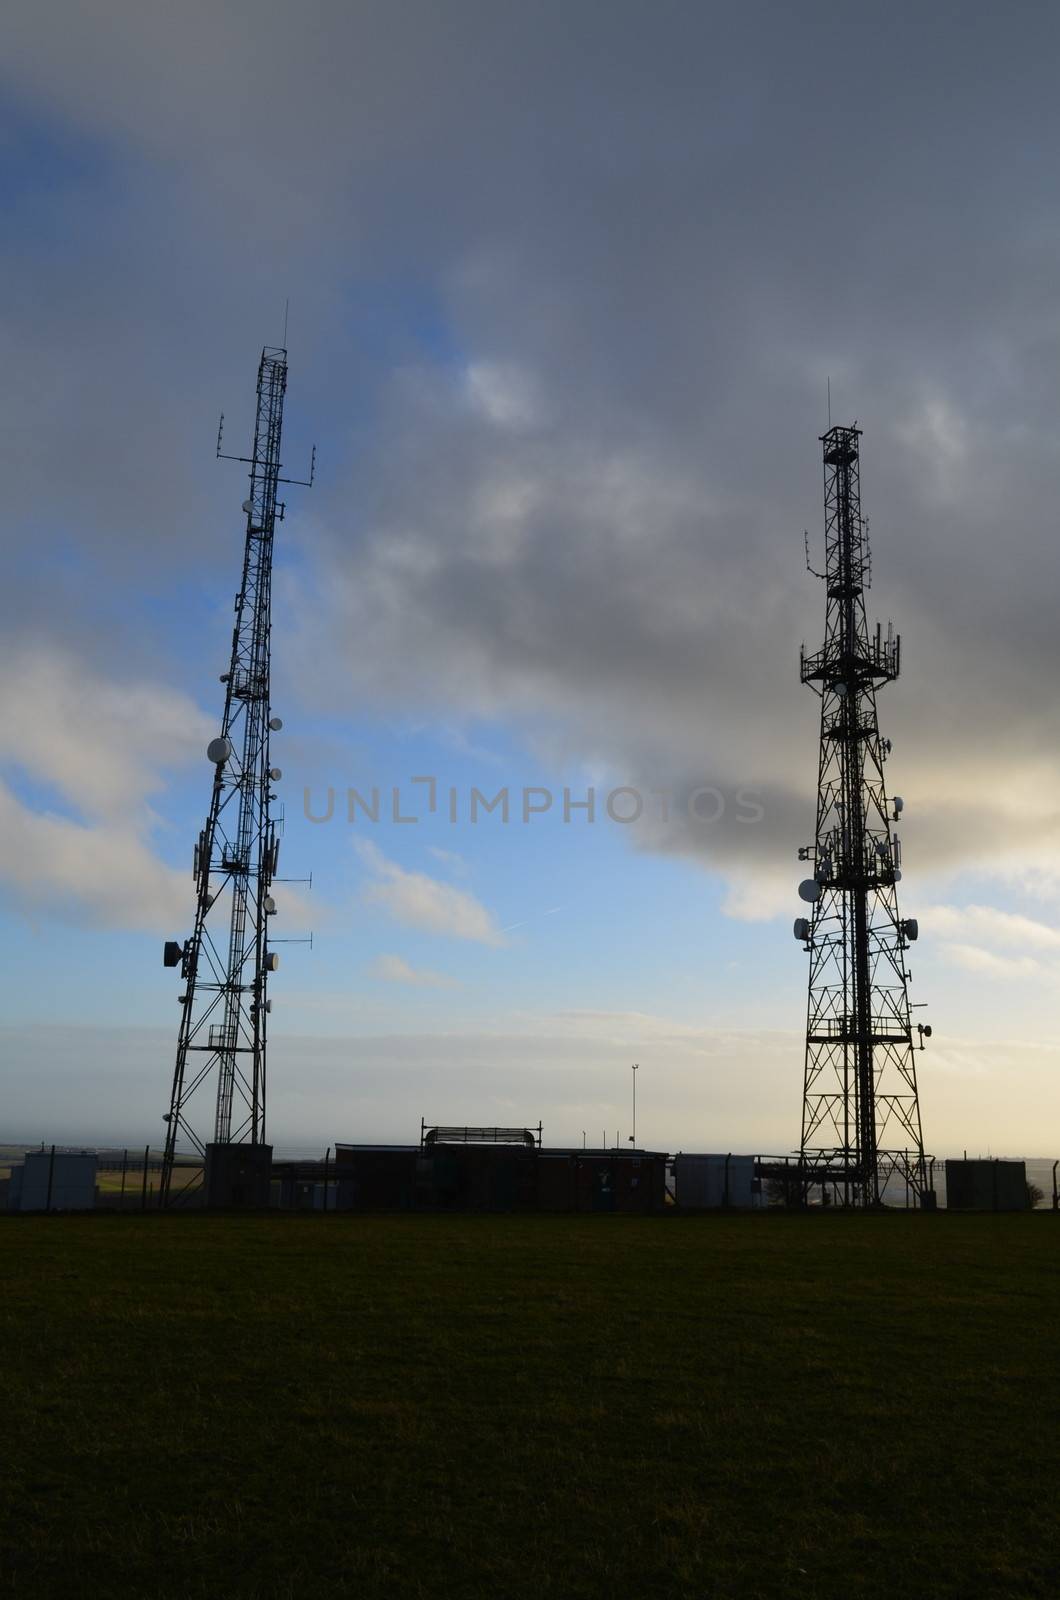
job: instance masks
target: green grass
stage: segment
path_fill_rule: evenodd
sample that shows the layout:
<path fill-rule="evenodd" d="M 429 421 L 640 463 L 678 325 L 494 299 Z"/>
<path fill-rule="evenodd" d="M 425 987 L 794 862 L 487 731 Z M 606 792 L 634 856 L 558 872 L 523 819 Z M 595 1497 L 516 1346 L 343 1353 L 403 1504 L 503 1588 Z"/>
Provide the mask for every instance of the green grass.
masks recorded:
<path fill-rule="evenodd" d="M 670 1217 L 97 1217 L 2 1219 L 5 1481 L 0 1504 L 0 1592 L 19 1596 L 356 1597 L 401 1600 L 752 1597 L 1055 1597 L 1060 1591 L 1056 1334 L 1060 1232 L 1053 1214 L 968 1217 L 905 1214 Z"/>

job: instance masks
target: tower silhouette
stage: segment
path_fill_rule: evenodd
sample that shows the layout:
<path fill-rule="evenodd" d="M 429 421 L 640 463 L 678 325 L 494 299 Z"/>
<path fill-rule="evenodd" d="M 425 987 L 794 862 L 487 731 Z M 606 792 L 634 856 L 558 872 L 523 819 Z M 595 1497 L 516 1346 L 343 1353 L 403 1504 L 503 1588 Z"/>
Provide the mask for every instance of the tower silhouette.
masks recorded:
<path fill-rule="evenodd" d="M 180 967 L 184 988 L 160 1186 L 160 1205 L 176 1204 L 205 1182 L 208 1204 L 254 1204 L 266 1200 L 271 1149 L 266 1143 L 266 1056 L 269 977 L 278 967 L 278 956 L 268 943 L 268 925 L 277 907 L 270 892 L 278 868 L 279 838 L 272 810 L 280 770 L 271 765 L 270 736 L 283 725 L 271 712 L 271 586 L 275 526 L 285 509 L 277 497 L 279 483 L 313 482 L 315 449 L 308 481 L 282 478 L 280 456 L 287 363 L 286 349 L 265 347 L 258 370 L 256 416 L 251 458 L 222 454 L 223 414 L 218 432 L 217 456 L 249 464 L 250 489 L 242 507 L 246 520 L 242 576 L 236 597 L 230 664 L 223 676 L 225 699 L 220 732 L 206 749 L 213 773 L 209 812 L 193 853 L 193 871 L 197 895 L 193 932 L 184 943 L 166 942 L 164 964 Z M 174 1183 L 180 1144 L 188 1147 L 190 1178 Z"/>
<path fill-rule="evenodd" d="M 897 885 L 901 877 L 901 845 L 892 828 L 904 810 L 901 797 L 887 798 L 883 767 L 892 745 L 879 734 L 876 691 L 899 676 L 900 640 L 891 626 L 868 631 L 864 595 L 871 578 L 867 530 L 861 514 L 859 428 L 833 426 L 823 435 L 825 555 L 826 621 L 824 646 L 814 654 L 801 653 L 801 679 L 822 697 L 815 843 L 799 850 L 799 859 L 813 862 L 813 874 L 798 891 L 812 909 L 793 926 L 810 957 L 800 1167 L 803 1192 L 817 1182 L 846 1204 L 867 1206 L 881 1203 L 891 1178 L 903 1181 L 921 1204 L 933 1205 L 923 1144 L 906 958 L 919 930 L 916 921 L 899 918 Z M 932 1029 L 922 1025 L 916 1030 L 921 1048 Z"/>

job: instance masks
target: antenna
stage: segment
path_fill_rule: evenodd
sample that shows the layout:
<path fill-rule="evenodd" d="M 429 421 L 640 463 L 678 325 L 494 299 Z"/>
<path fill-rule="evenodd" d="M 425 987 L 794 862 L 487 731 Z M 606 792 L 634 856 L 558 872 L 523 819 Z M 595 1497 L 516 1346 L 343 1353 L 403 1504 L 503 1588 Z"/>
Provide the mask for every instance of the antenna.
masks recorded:
<path fill-rule="evenodd" d="M 830 375 L 826 376 L 827 394 L 827 415 L 828 427 L 830 430 L 832 425 L 831 420 L 830 385 Z"/>
<path fill-rule="evenodd" d="M 282 346 L 285 351 L 288 346 L 288 325 L 289 303 L 289 296 L 285 300 L 284 325 Z"/>
<path fill-rule="evenodd" d="M 192 858 L 197 910 L 189 939 L 165 943 L 164 964 L 179 967 L 184 985 L 159 1196 L 160 1206 L 176 1205 L 204 1186 L 208 1205 L 267 1204 L 271 1148 L 266 1142 L 266 1020 L 271 1010 L 267 983 L 280 964 L 275 944 L 301 942 L 270 937 L 276 908 L 270 892 L 276 875 L 282 818 L 271 787 L 280 775 L 270 756 L 270 738 L 283 727 L 271 708 L 271 585 L 275 528 L 283 513 L 276 495 L 280 477 L 280 453 L 287 372 L 286 350 L 266 347 L 259 363 L 255 427 L 251 457 L 229 456 L 222 451 L 224 415 L 218 427 L 217 456 L 250 465 L 241 584 L 235 602 L 236 615 L 220 730 L 206 751 L 213 770 L 209 811 Z M 177 1171 L 191 1174 L 180 1186 L 173 1183 Z"/>
<path fill-rule="evenodd" d="M 848 1205 L 881 1205 L 889 1179 L 903 1180 L 925 1208 L 935 1202 L 922 1135 L 914 1052 L 929 1035 L 926 1026 L 914 1041 L 904 953 L 919 931 L 916 920 L 901 921 L 897 903 L 902 853 L 890 826 L 904 810 L 901 797 L 888 803 L 882 765 L 891 745 L 879 735 L 876 692 L 899 676 L 900 642 L 894 632 L 869 634 L 864 597 L 869 571 L 867 527 L 860 510 L 860 429 L 831 425 L 823 437 L 827 601 L 825 643 L 818 652 L 801 654 L 801 677 L 821 698 L 817 827 L 814 847 L 801 847 L 799 859 L 816 861 L 814 877 L 800 883 L 798 893 L 810 911 L 794 923 L 794 935 L 810 952 L 801 1143 L 797 1175 L 804 1198 L 815 1184 Z"/>

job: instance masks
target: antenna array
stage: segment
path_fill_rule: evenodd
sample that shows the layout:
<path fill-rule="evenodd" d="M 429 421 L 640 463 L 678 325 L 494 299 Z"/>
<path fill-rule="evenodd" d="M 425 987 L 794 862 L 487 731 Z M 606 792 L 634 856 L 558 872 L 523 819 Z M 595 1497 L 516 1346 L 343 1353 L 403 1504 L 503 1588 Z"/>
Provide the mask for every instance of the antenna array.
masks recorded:
<path fill-rule="evenodd" d="M 870 575 L 866 528 L 860 509 L 860 429 L 832 426 L 823 437 L 826 527 L 826 637 L 821 651 L 801 654 L 801 678 L 821 696 L 817 821 L 814 845 L 800 848 L 799 859 L 813 862 L 813 876 L 800 884 L 799 895 L 811 910 L 794 922 L 794 933 L 810 957 L 800 1170 L 803 1194 L 816 1183 L 847 1204 L 879 1205 L 891 1178 L 904 1180 L 922 1205 L 932 1203 L 922 1136 L 906 960 L 919 931 L 917 921 L 900 919 L 897 894 L 901 873 L 901 845 L 892 828 L 904 809 L 900 796 L 888 801 L 883 768 L 892 745 L 879 735 L 876 690 L 899 676 L 901 642 L 891 626 L 869 633 L 863 596 Z M 932 1030 L 922 1024 L 917 1030 L 920 1049 Z"/>
<path fill-rule="evenodd" d="M 271 890 L 278 869 L 280 820 L 271 813 L 281 775 L 272 763 L 270 737 L 283 726 L 271 707 L 271 582 L 276 523 L 285 506 L 278 500 L 278 484 L 313 480 L 315 451 L 309 480 L 284 479 L 279 475 L 287 354 L 284 348 L 263 349 L 257 383 L 255 430 L 252 457 L 225 456 L 221 450 L 224 418 L 218 428 L 217 456 L 250 465 L 250 490 L 242 505 L 246 520 L 241 586 L 235 597 L 230 666 L 220 677 L 226 692 L 220 731 L 205 752 L 214 772 L 207 818 L 194 849 L 195 921 L 190 938 L 165 943 L 164 965 L 179 966 L 184 988 L 167 1125 L 159 1204 L 166 1207 L 186 1198 L 204 1182 L 212 1203 L 252 1203 L 261 1194 L 261 1172 L 266 1171 L 266 1025 L 271 1006 L 267 982 L 280 961 L 267 930 L 277 909 Z M 187 1183 L 174 1183 L 179 1153 L 189 1159 Z"/>

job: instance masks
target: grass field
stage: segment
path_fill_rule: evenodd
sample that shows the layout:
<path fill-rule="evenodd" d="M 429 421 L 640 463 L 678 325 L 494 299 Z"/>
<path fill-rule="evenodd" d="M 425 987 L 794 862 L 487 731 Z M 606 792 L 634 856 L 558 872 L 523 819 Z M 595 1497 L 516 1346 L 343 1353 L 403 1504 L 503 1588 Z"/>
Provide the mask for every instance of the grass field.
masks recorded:
<path fill-rule="evenodd" d="M 18 1596 L 307 1597 L 668 1597 L 1028 1597 L 1060 1594 L 1057 1314 L 1060 1231 L 1052 1214 L 968 1217 L 900 1213 L 639 1218 L 589 1217 L 106 1216 L 2 1219 L 5 1450 L 0 1591 Z"/>

